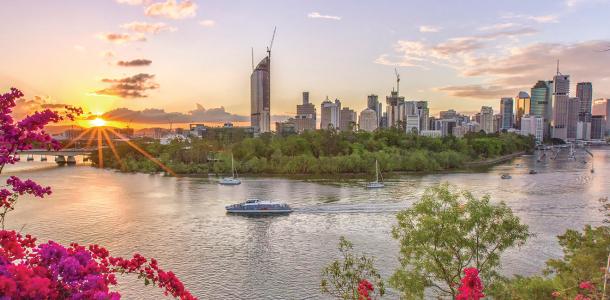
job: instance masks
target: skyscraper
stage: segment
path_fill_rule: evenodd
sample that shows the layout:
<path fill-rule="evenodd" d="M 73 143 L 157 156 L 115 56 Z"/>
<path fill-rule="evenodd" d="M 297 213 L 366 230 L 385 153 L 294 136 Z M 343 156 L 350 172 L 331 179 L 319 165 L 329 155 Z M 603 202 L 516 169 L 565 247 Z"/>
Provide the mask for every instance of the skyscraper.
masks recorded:
<path fill-rule="evenodd" d="M 404 121 L 404 97 L 399 96 L 398 91 L 392 90 L 391 95 L 386 97 L 386 102 L 387 106 L 386 110 L 387 114 L 387 119 L 388 127 L 394 127 L 398 125 Z"/>
<path fill-rule="evenodd" d="M 529 135 L 533 135 L 538 142 L 542 142 L 544 135 L 544 122 L 542 116 L 534 115 L 524 115 L 521 119 L 521 123 L 520 128 L 521 126 L 520 134 L 525 136 Z"/>
<path fill-rule="evenodd" d="M 355 129 L 355 125 L 357 124 L 357 116 L 356 112 L 348 107 L 343 107 L 340 111 L 340 118 L 339 127 L 338 129 L 342 131 L 350 131 Z"/>
<path fill-rule="evenodd" d="M 426 101 L 417 101 L 416 105 L 420 123 L 419 128 L 420 126 L 420 131 L 423 130 L 428 130 L 429 120 L 429 113 L 428 102 Z"/>
<path fill-rule="evenodd" d="M 339 129 L 340 121 L 340 116 L 341 104 L 340 100 L 336 99 L 334 103 L 327 98 L 321 104 L 321 118 L 320 129 L 327 129 L 331 127 L 335 129 Z"/>
<path fill-rule="evenodd" d="M 567 121 L 566 125 L 567 131 L 566 130 L 567 135 L 567 139 L 572 140 L 576 139 L 578 137 L 577 133 L 580 108 L 580 99 L 576 97 L 572 97 L 568 99 L 567 116 Z M 581 131 L 581 139 L 584 139 L 585 133 Z"/>
<path fill-rule="evenodd" d="M 529 115 L 530 113 L 531 103 L 531 99 L 528 93 L 524 91 L 520 91 L 522 92 L 519 92 L 516 98 L 516 109 L 515 122 L 515 126 L 517 129 L 521 129 L 521 118 L 525 115 Z"/>
<path fill-rule="evenodd" d="M 578 84 L 577 82 L 576 93 L 576 97 L 580 99 L 580 112 L 583 113 L 587 113 L 590 115 L 592 112 L 592 86 L 591 82 L 579 82 Z"/>
<path fill-rule="evenodd" d="M 552 137 L 564 140 L 567 140 L 568 136 L 568 117 L 569 95 L 569 83 L 570 85 L 569 75 L 563 75 L 558 70 L 556 75 L 554 77 L 553 108 L 552 131 Z"/>
<path fill-rule="evenodd" d="M 299 121 L 295 121 L 297 131 L 301 132 L 305 130 L 316 130 L 316 110 L 315 105 L 309 102 L 309 92 L 305 91 L 302 95 L 302 104 L 297 105 L 297 114 L 295 119 Z"/>
<path fill-rule="evenodd" d="M 480 114 L 481 122 L 480 121 L 481 128 L 484 132 L 489 134 L 494 132 L 494 126 L 493 119 L 494 121 L 493 111 L 492 107 L 486 106 L 482 106 Z"/>
<path fill-rule="evenodd" d="M 254 129 L 255 132 L 262 133 L 270 131 L 270 54 L 262 59 L 253 71 L 251 75 L 251 125 Z"/>
<path fill-rule="evenodd" d="M 498 127 L 498 131 L 503 130 L 507 130 L 513 127 L 514 118 L 513 107 L 513 100 L 512 98 L 504 97 L 506 98 L 501 98 L 500 108 L 501 120 L 501 125 L 499 129 Z"/>
<path fill-rule="evenodd" d="M 382 109 L 382 103 L 378 101 L 378 96 L 374 94 L 372 94 L 367 96 L 367 107 L 371 109 L 376 112 L 376 116 L 379 123 L 378 126 L 381 126 L 381 122 L 383 114 Z"/>
<path fill-rule="evenodd" d="M 544 123 L 544 137 L 551 137 L 552 109 L 553 106 L 552 101 L 552 81 L 539 81 L 532 87 L 531 91 L 530 114 L 535 115 L 542 116 Z"/>
<path fill-rule="evenodd" d="M 591 136 L 590 134 L 591 139 L 603 139 L 605 135 L 606 127 L 606 123 L 604 119 L 604 116 L 600 115 L 593 115 L 591 119 Z"/>

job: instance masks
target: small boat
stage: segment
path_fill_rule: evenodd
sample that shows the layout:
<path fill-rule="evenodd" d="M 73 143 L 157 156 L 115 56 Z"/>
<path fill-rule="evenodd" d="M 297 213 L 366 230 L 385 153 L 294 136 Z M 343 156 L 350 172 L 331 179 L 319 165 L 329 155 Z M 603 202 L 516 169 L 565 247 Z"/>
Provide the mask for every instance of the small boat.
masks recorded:
<path fill-rule="evenodd" d="M 511 175 L 507 174 L 502 174 L 501 177 L 503 179 L 510 179 L 512 178 Z"/>
<path fill-rule="evenodd" d="M 290 213 L 293 211 L 290 206 L 284 203 L 279 203 L 268 201 L 263 201 L 256 198 L 248 198 L 245 202 L 237 204 L 230 205 L 225 207 L 227 213 L 242 214 L 285 214 Z"/>
<path fill-rule="evenodd" d="M 232 155 L 231 160 L 232 176 L 223 178 L 219 181 L 219 184 L 224 185 L 237 185 L 241 184 L 241 180 L 237 178 L 237 174 L 234 167 L 234 160 Z"/>
<path fill-rule="evenodd" d="M 367 189 L 382 188 L 385 186 L 383 182 L 383 178 L 380 174 L 378 165 L 378 161 L 376 159 L 375 163 L 376 171 L 376 180 L 371 182 L 367 183 L 366 187 Z M 381 181 L 379 180 L 380 178 L 381 176 Z"/>
<path fill-rule="evenodd" d="M 535 169 L 531 169 L 529 172 L 529 174 L 537 174 L 538 173 Z"/>

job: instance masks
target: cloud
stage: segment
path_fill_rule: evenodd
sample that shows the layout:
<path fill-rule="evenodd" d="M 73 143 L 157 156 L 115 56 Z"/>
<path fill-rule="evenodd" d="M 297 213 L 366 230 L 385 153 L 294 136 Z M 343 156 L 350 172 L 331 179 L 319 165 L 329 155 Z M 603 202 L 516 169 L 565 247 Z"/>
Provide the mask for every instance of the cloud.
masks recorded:
<path fill-rule="evenodd" d="M 143 59 L 133 59 L 135 60 L 125 61 L 118 61 L 117 64 L 118 66 L 127 67 L 149 66 L 152 62 L 151 60 Z"/>
<path fill-rule="evenodd" d="M 117 96 L 123 98 L 143 98 L 148 96 L 144 93 L 149 90 L 157 89 L 160 86 L 152 80 L 154 80 L 154 75 L 142 73 L 136 75 L 119 79 L 102 79 L 102 82 L 111 84 L 110 87 L 97 91 L 94 93 L 101 95 Z"/>
<path fill-rule="evenodd" d="M 118 3 L 121 4 L 125 4 L 135 6 L 144 4 L 150 2 L 149 0 L 114 0 Z"/>
<path fill-rule="evenodd" d="M 559 15 L 554 14 L 546 15 L 532 15 L 520 14 L 508 13 L 503 15 L 502 14 L 501 18 L 506 19 L 520 19 L 529 21 L 533 21 L 537 23 L 555 23 L 559 22 Z"/>
<path fill-rule="evenodd" d="M 104 33 L 98 35 L 98 38 L 109 42 L 115 43 L 119 43 L 119 44 L 128 42 L 137 41 L 143 42 L 147 40 L 146 39 L 143 35 L 139 34 L 116 33 L 115 33 Z"/>
<path fill-rule="evenodd" d="M 36 111 L 40 111 L 46 109 L 53 109 L 51 110 L 63 109 L 68 104 L 53 103 L 49 97 L 33 96 L 35 97 L 30 99 L 22 98 L 16 100 L 16 105 L 13 110 L 11 114 L 14 118 L 20 119 L 26 116 L 31 114 Z"/>
<path fill-rule="evenodd" d="M 501 38 L 514 38 L 523 35 L 529 35 L 538 32 L 532 28 L 527 27 L 517 29 L 500 31 L 487 32 L 480 35 L 451 38 L 436 44 L 428 44 L 421 41 L 398 40 L 394 46 L 395 55 L 383 54 L 374 61 L 379 64 L 426 68 L 430 65 L 436 65 L 452 67 L 466 63 L 472 63 L 477 61 L 476 51 L 485 50 L 489 41 L 494 41 Z"/>
<path fill-rule="evenodd" d="M 598 51 L 610 44 L 610 40 L 606 41 L 587 41 L 570 44 L 550 43 L 538 43 L 523 47 L 516 48 L 503 55 L 498 55 L 493 57 L 479 58 L 478 63 L 465 64 L 458 69 L 461 75 L 467 77 L 487 77 L 486 83 L 481 88 L 474 86 L 458 86 L 446 87 L 439 89 L 452 95 L 459 95 L 480 98 L 492 95 L 496 97 L 512 95 L 521 90 L 528 90 L 539 80 L 550 80 L 555 72 L 556 60 L 560 60 L 560 70 L 565 74 L 569 74 L 573 82 L 593 81 L 594 91 L 594 97 L 610 97 L 610 87 L 601 83 L 610 80 L 610 53 Z M 476 97 L 476 93 L 480 93 L 481 97 Z"/>
<path fill-rule="evenodd" d="M 488 86 L 480 85 L 465 85 L 461 86 L 449 86 L 438 88 L 436 89 L 439 91 L 445 92 L 452 96 L 457 97 L 468 98 L 487 99 L 485 100 L 495 99 L 500 97 L 509 95 L 516 94 L 515 89 L 500 86 L 492 85 Z"/>
<path fill-rule="evenodd" d="M 87 49 L 84 46 L 80 45 L 74 45 L 74 47 L 73 47 L 75 51 L 82 52 L 83 52 Z"/>
<path fill-rule="evenodd" d="M 428 25 L 423 25 L 419 27 L 419 31 L 423 33 L 436 33 L 440 31 L 441 29 L 441 27 Z"/>
<path fill-rule="evenodd" d="M 193 17 L 196 15 L 197 8 L 198 8 L 197 4 L 190 0 L 182 0 L 181 2 L 177 2 L 177 0 L 167 0 L 164 2 L 159 2 L 151 4 L 145 8 L 145 14 L 148 16 L 169 18 L 170 19 L 181 19 Z"/>
<path fill-rule="evenodd" d="M 209 20 L 203 20 L 199 22 L 200 25 L 206 27 L 214 27 L 216 24 L 217 23 L 213 20 L 207 19 Z"/>
<path fill-rule="evenodd" d="M 339 16 L 329 15 L 323 15 L 318 12 L 312 12 L 307 15 L 308 18 L 319 19 L 323 19 L 336 20 L 338 21 L 342 19 L 343 18 Z"/>
<path fill-rule="evenodd" d="M 513 23 L 509 22 L 504 22 L 506 23 L 499 23 L 491 25 L 483 26 L 479 27 L 478 30 L 481 31 L 498 30 L 502 30 L 514 27 L 518 25 L 518 24 Z"/>
<path fill-rule="evenodd" d="M 141 22 L 133 21 L 135 22 L 128 23 L 121 25 L 121 28 L 140 33 L 145 33 L 156 34 L 162 32 L 173 32 L 177 30 L 176 28 L 161 22 L 157 23 L 153 23 Z"/>
<path fill-rule="evenodd" d="M 126 108 L 118 108 L 105 113 L 102 118 L 116 121 L 154 124 L 173 123 L 206 122 L 248 122 L 250 117 L 227 112 L 224 107 L 206 109 L 198 103 L 196 109 L 190 111 L 186 113 L 176 112 L 166 112 L 165 110 L 152 108 L 141 110 L 133 110 Z"/>

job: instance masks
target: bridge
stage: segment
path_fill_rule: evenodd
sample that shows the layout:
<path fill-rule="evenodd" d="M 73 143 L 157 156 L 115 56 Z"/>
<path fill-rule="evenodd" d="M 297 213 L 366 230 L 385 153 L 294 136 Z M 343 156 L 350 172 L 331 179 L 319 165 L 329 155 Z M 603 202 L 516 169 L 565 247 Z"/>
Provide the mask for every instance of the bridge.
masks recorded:
<path fill-rule="evenodd" d="M 98 151 L 97 147 L 93 148 L 76 148 L 55 150 L 39 149 L 34 149 L 19 151 L 18 154 L 22 156 L 25 155 L 27 156 L 27 161 L 34 161 L 34 155 L 40 155 L 40 161 L 47 161 L 47 156 L 55 156 L 55 161 L 58 165 L 62 165 L 66 164 L 71 165 L 76 164 L 76 160 L 75 157 L 80 155 L 85 156 L 89 156 L 93 151 Z M 102 149 L 107 147 L 103 146 Z"/>

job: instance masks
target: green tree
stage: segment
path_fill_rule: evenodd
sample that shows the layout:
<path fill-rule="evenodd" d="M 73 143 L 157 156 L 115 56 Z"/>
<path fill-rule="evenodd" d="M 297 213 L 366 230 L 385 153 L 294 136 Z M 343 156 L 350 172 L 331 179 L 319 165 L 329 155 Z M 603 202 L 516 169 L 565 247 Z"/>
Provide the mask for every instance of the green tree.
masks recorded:
<path fill-rule="evenodd" d="M 466 191 L 453 191 L 456 187 L 444 183 L 427 189 L 422 197 L 410 208 L 397 213 L 398 224 L 392 230 L 393 237 L 399 240 L 400 246 L 399 260 L 401 265 L 390 279 L 390 284 L 401 292 L 405 298 L 423 298 L 424 288 L 431 288 L 439 297 L 456 296 L 463 269 L 467 267 L 474 267 L 478 269 L 484 282 L 488 285 L 500 276 L 497 272 L 500 265 L 500 255 L 508 248 L 523 245 L 529 236 L 528 227 L 522 223 L 504 203 L 492 204 L 488 195 L 478 199 Z"/>
<path fill-rule="evenodd" d="M 351 300 L 359 300 L 357 289 L 360 281 L 366 279 L 374 285 L 375 291 L 379 296 L 383 296 L 385 292 L 384 282 L 374 265 L 374 259 L 370 258 L 363 254 L 356 256 L 352 253 L 353 248 L 353 244 L 342 236 L 340 240 L 338 248 L 341 255 L 341 260 L 335 260 L 323 269 L 321 282 L 320 284 L 322 292 L 330 295 L 338 299 Z"/>

